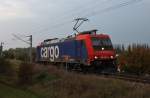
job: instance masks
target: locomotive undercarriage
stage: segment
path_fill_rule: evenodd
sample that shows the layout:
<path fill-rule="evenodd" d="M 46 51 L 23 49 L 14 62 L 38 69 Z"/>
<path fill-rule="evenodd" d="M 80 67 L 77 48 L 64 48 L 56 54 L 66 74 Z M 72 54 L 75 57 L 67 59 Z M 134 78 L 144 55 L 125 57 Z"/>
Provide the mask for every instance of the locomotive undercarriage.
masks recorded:
<path fill-rule="evenodd" d="M 92 72 L 97 73 L 113 73 L 117 72 L 116 60 L 94 60 L 96 61 L 92 61 L 91 64 L 92 65 L 85 65 L 80 63 L 76 63 L 64 62 L 60 64 L 59 63 L 59 67 L 61 67 L 62 69 L 62 67 L 66 70 L 71 71 L 69 70 L 81 71 L 87 73 L 91 72 L 94 73 Z"/>
<path fill-rule="evenodd" d="M 93 67 L 93 71 L 95 71 L 97 73 L 113 73 L 117 71 L 117 67 L 116 60 L 96 60 L 92 62 L 91 66 Z"/>
<path fill-rule="evenodd" d="M 113 73 L 117 72 L 116 60 L 95 60 L 93 61 L 92 61 L 90 65 L 86 65 L 81 63 L 75 62 L 50 62 L 52 63 L 48 62 L 44 64 L 50 64 L 55 65 L 59 68 L 64 69 L 68 71 L 77 71 L 87 73 Z"/>

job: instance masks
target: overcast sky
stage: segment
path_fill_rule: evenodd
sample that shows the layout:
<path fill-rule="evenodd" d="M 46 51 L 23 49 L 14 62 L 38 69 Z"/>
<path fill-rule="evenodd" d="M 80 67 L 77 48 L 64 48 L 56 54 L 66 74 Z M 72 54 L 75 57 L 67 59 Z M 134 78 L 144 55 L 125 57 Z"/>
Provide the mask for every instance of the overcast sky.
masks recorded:
<path fill-rule="evenodd" d="M 99 29 L 98 33 L 104 33 L 108 34 L 112 37 L 112 41 L 114 44 L 145 43 L 150 44 L 150 0 L 0 0 L 0 41 L 5 43 L 4 45 L 5 49 L 19 47 L 29 47 L 26 43 L 20 41 L 13 37 L 12 34 L 15 34 L 25 40 L 29 40 L 25 36 L 33 34 L 33 46 L 35 46 L 43 40 L 49 38 L 57 37 L 60 38 L 66 37 L 68 35 L 73 34 L 72 28 L 74 24 L 73 19 L 80 17 L 85 17 L 89 19 L 89 21 L 85 23 L 80 27 L 80 31 L 88 30 L 93 29 Z"/>

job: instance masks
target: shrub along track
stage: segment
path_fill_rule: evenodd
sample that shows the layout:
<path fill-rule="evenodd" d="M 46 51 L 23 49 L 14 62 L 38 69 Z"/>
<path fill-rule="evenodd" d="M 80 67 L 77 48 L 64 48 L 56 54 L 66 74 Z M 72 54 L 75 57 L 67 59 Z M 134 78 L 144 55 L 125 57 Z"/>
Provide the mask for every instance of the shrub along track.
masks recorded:
<path fill-rule="evenodd" d="M 140 75 L 135 75 L 127 73 L 117 73 L 119 72 L 113 73 L 109 73 L 103 72 L 105 73 L 100 73 L 96 71 L 97 72 L 89 71 L 85 72 L 80 69 L 81 70 L 76 69 L 78 70 L 74 69 L 72 70 L 68 70 L 64 69 L 67 71 L 71 71 L 81 74 L 79 73 L 84 74 L 90 74 L 88 75 L 93 74 L 94 74 L 98 76 L 100 76 L 106 78 L 110 78 L 123 80 L 133 82 L 141 83 L 146 84 L 150 84 L 150 75 L 146 76 L 142 75 L 144 76 Z"/>
<path fill-rule="evenodd" d="M 145 76 L 143 75 L 144 76 L 130 74 L 128 73 L 129 74 L 125 73 L 117 73 L 119 72 L 113 73 L 104 73 L 94 72 L 88 71 L 90 72 L 85 72 L 81 70 L 76 69 L 78 70 L 75 69 L 71 70 L 68 70 L 65 68 L 61 69 L 69 72 L 74 72 L 80 74 L 86 74 L 87 75 L 94 74 L 101 77 L 108 78 L 118 79 L 127 81 L 132 82 L 134 82 L 146 84 L 150 84 L 150 74 L 149 76 Z M 47 65 L 44 67 L 52 66 L 56 66 L 54 65 Z"/>

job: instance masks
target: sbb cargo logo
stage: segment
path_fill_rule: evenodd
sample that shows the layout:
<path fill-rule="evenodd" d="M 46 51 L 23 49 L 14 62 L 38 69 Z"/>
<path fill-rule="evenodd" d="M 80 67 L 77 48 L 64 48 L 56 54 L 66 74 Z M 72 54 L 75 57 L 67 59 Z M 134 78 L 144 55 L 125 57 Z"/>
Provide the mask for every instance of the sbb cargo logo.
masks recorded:
<path fill-rule="evenodd" d="M 51 46 L 49 47 L 42 47 L 41 50 L 41 57 L 44 58 L 50 58 L 50 61 L 53 61 L 59 57 L 59 47 L 57 46 Z"/>

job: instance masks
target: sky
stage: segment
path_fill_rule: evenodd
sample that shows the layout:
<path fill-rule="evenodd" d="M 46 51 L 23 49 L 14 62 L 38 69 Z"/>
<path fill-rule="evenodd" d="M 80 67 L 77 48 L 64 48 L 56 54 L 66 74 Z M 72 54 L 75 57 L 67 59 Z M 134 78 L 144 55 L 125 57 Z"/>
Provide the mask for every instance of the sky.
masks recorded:
<path fill-rule="evenodd" d="M 29 41 L 28 35 L 33 35 L 33 46 L 37 46 L 39 43 L 45 39 L 57 37 L 59 38 L 63 38 L 67 36 L 76 33 L 72 29 L 75 23 L 74 19 L 81 17 L 90 19 L 82 25 L 79 29 L 79 31 L 84 31 L 92 29 L 97 29 L 99 34 L 102 33 L 111 35 L 112 44 L 121 44 L 142 43 L 146 43 L 150 44 L 150 0 L 0 0 L 0 42 L 4 42 L 4 48 L 6 49 L 20 47 L 28 47 L 29 45 L 19 40 L 13 36 L 14 34 L 26 41 Z"/>

